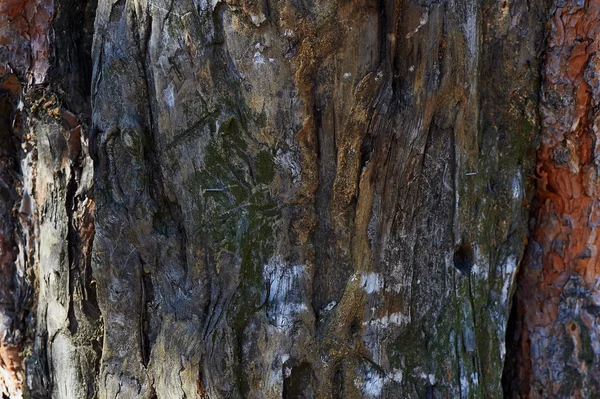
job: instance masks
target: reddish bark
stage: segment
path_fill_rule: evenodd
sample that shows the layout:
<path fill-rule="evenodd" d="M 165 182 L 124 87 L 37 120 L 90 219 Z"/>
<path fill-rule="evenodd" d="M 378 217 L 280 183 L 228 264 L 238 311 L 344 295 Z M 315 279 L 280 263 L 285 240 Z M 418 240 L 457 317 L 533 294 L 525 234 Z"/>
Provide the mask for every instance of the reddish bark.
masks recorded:
<path fill-rule="evenodd" d="M 0 3 L 0 26 L 4 29 L 0 30 L 0 44 L 3 57 L 1 61 L 0 67 L 11 69 L 21 77 L 27 77 L 28 83 L 42 83 L 45 79 L 46 73 L 49 67 L 49 56 L 48 33 L 54 10 L 53 0 L 5 0 Z"/>
<path fill-rule="evenodd" d="M 573 0 L 555 9 L 548 25 L 549 30 L 540 109 L 542 121 L 542 139 L 538 154 L 537 174 L 538 178 L 535 225 L 527 250 L 517 296 L 518 315 L 521 325 L 520 349 L 517 374 L 521 397 L 596 397 L 600 371 L 597 366 L 600 350 L 597 346 L 599 326 L 597 319 L 600 307 L 600 265 L 597 260 L 600 235 L 596 234 L 600 221 L 598 174 L 598 140 L 600 117 L 597 111 L 600 99 L 599 75 L 600 67 L 597 38 L 600 31 L 600 1 L 594 0 L 586 2 Z"/>

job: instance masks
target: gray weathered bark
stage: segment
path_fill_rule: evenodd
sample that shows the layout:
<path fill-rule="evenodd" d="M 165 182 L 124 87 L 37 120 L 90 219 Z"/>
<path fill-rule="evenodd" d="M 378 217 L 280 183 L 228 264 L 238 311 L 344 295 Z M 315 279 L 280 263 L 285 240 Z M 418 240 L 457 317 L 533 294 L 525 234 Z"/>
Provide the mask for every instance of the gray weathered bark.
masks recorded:
<path fill-rule="evenodd" d="M 417 4 L 389 2 L 257 3 L 129 2 L 100 2 L 96 18 L 91 149 L 95 161 L 96 225 L 93 264 L 105 327 L 99 385 L 101 396 L 193 395 L 199 390 L 211 397 L 385 396 L 501 396 L 500 380 L 509 294 L 526 233 L 523 205 L 526 178 L 532 165 L 530 148 L 536 130 L 537 52 L 543 26 L 527 22 L 541 18 L 543 10 L 527 9 L 527 3 L 481 7 L 478 2 Z M 501 41 L 506 54 L 494 46 Z"/>

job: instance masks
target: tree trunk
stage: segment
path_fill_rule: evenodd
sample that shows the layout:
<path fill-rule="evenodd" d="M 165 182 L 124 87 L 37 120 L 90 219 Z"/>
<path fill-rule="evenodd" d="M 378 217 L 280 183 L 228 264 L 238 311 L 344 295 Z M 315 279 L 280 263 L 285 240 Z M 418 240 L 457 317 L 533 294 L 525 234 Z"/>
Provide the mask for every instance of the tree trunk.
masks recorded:
<path fill-rule="evenodd" d="M 551 9 L 539 109 L 542 125 L 537 167 L 538 187 L 532 222 L 532 232 L 524 259 L 514 315 L 514 330 L 518 333 L 507 338 L 512 348 L 507 379 L 513 381 L 509 391 L 524 397 L 565 397 L 595 398 L 600 396 L 600 326 L 597 319 L 600 314 L 600 265 L 597 260 L 599 240 L 596 233 L 599 222 L 599 151 L 600 57 L 598 50 L 598 36 L 600 32 L 600 1 L 561 1 Z"/>
<path fill-rule="evenodd" d="M 598 346 L 594 217 L 596 210 L 595 113 L 599 99 L 594 59 L 598 5 L 577 1 L 435 1 L 233 0 L 209 2 L 201 0 L 10 0 L 0 4 L 0 116 L 0 333 L 1 390 L 8 397 L 57 398 L 466 398 L 594 396 L 598 385 Z M 530 203 L 536 187 L 533 223 L 508 339 L 506 333 L 518 268 L 528 240 Z"/>

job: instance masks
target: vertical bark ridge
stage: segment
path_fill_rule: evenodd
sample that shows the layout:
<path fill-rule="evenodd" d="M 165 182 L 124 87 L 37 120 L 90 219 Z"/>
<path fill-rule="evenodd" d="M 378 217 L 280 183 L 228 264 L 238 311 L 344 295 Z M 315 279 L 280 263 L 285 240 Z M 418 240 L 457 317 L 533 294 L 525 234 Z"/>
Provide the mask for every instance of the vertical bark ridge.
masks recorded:
<path fill-rule="evenodd" d="M 94 204 L 91 186 L 93 176 L 85 138 L 90 114 L 89 92 L 92 27 L 96 2 L 10 1 L 2 3 L 2 32 L 0 52 L 4 89 L 11 88 L 12 109 L 6 108 L 7 121 L 1 132 L 10 144 L 1 147 L 10 151 L 14 196 L 3 204 L 14 220 L 1 222 L 19 252 L 3 275 L 10 283 L 1 286 L 14 300 L 2 302 L 12 308 L 2 316 L 13 319 L 3 337 L 11 342 L 9 359 L 14 363 L 3 376 L 11 397 L 20 397 L 24 388 L 31 397 L 45 397 L 56 394 L 77 397 L 93 397 L 97 391 L 94 374 L 82 371 L 95 369 L 101 346 L 98 342 L 99 316 L 93 277 L 91 273 L 91 250 L 94 234 Z"/>
<path fill-rule="evenodd" d="M 36 160 L 33 151 L 35 136 L 27 133 L 26 122 L 27 114 L 24 108 L 28 85 L 44 83 L 49 66 L 49 47 L 47 35 L 54 10 L 53 1 L 13 1 L 0 3 L 0 24 L 3 28 L 0 34 L 0 94 L 1 98 L 0 155 L 0 264 L 2 277 L 0 283 L 0 393 L 6 397 L 20 397 L 25 380 L 22 363 L 25 340 L 28 335 L 32 315 L 33 268 L 35 264 L 35 201 L 28 185 L 36 178 L 26 170 Z"/>
<path fill-rule="evenodd" d="M 598 220 L 598 106 L 600 99 L 598 75 L 598 35 L 600 31 L 600 3 L 596 1 L 565 1 L 553 3 L 549 21 L 540 105 L 542 132 L 536 167 L 537 190 L 532 221 L 533 227 L 519 279 L 515 313 L 517 338 L 509 337 L 509 342 L 515 341 L 514 354 L 515 360 L 513 380 L 510 389 L 511 395 L 525 397 L 597 397 L 600 393 L 599 352 L 595 344 L 599 339 L 597 319 L 600 302 L 598 291 L 597 230 Z"/>

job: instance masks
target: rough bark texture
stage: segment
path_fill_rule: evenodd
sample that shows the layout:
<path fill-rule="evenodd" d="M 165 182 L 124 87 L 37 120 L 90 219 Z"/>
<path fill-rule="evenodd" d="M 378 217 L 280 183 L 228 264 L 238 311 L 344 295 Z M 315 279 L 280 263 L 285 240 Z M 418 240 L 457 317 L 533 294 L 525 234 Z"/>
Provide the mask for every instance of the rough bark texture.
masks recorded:
<path fill-rule="evenodd" d="M 34 233 L 36 208 L 29 190 L 33 179 L 31 166 L 34 161 L 32 151 L 35 139 L 27 133 L 25 104 L 23 84 L 37 84 L 43 81 L 49 66 L 48 53 L 48 33 L 53 7 L 50 1 L 37 2 L 33 1 L 12 0 L 0 2 L 0 239 L 0 393 L 5 397 L 19 397 L 23 386 L 23 354 L 26 329 L 33 326 L 33 305 L 32 301 L 33 271 L 37 244 Z"/>
<path fill-rule="evenodd" d="M 225 3 L 101 1 L 96 15 L 91 146 L 95 163 L 96 231 L 92 260 L 105 327 L 99 383 L 101 397 L 185 396 L 234 397 L 486 396 L 499 397 L 509 293 L 524 242 L 527 213 L 522 208 L 536 122 L 537 48 L 542 36 L 541 11 L 528 8 L 527 3 L 501 4 L 476 2 L 416 4 L 404 2 Z M 501 42 L 506 54 L 493 45 Z"/>
<path fill-rule="evenodd" d="M 508 338 L 515 341 L 513 386 L 511 391 L 524 397 L 566 397 L 591 398 L 600 396 L 600 327 L 598 323 L 600 304 L 598 250 L 599 238 L 596 232 L 600 220 L 599 205 L 599 150 L 600 60 L 598 36 L 600 32 L 600 1 L 560 1 L 552 7 L 546 58 L 543 69 L 543 81 L 540 109 L 542 132 L 536 171 L 538 191 L 535 203 L 534 226 L 524 262 L 516 302 L 517 338 Z"/>
<path fill-rule="evenodd" d="M 23 388 L 32 397 L 91 397 L 97 389 L 94 371 L 98 366 L 101 347 L 98 343 L 100 317 L 91 285 L 91 249 L 93 234 L 93 203 L 89 197 L 93 179 L 93 165 L 85 147 L 90 112 L 91 48 L 95 4 L 76 1 L 63 1 L 56 3 L 49 1 L 8 1 L 2 3 L 2 28 L 1 43 L 3 116 L 2 135 L 2 180 L 4 188 L 1 204 L 4 247 L 12 248 L 12 255 L 3 258 L 2 303 L 3 328 L 1 337 L 4 389 L 0 389 L 7 397 L 19 397 Z"/>
<path fill-rule="evenodd" d="M 253 0 L 86 0 L 10 1 L 1 4 L 7 11 L 0 18 L 0 218 L 1 270 L 0 391 L 15 397 L 23 389 L 29 397 L 84 398 L 304 398 L 444 398 L 501 398 L 503 368 L 507 394 L 537 397 L 595 396 L 597 374 L 594 221 L 596 197 L 595 131 L 597 6 L 594 1 L 547 1 Z M 505 337 L 516 273 L 527 241 L 530 199 L 535 189 L 534 172 L 539 139 L 536 213 L 513 318 L 517 341 L 506 364 Z"/>

